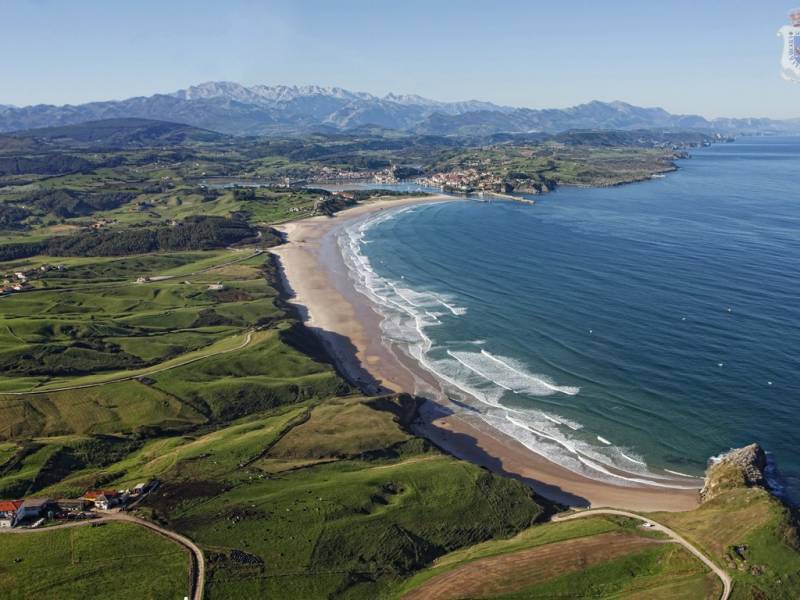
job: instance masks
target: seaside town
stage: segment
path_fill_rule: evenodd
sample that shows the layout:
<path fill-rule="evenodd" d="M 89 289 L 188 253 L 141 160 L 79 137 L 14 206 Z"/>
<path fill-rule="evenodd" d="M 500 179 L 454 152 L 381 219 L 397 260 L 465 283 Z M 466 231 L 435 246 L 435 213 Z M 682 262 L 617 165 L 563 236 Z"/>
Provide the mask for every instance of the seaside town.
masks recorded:
<path fill-rule="evenodd" d="M 494 193 L 502 195 L 514 192 L 533 194 L 548 192 L 556 185 L 552 182 L 538 181 L 519 173 L 517 177 L 504 177 L 486 169 L 470 168 L 462 168 L 423 175 L 417 171 L 395 166 L 379 170 L 354 170 L 323 168 L 312 176 L 304 178 L 283 178 L 274 182 L 263 181 L 265 186 L 274 185 L 278 187 L 291 188 L 330 183 L 338 184 L 345 183 L 369 183 L 391 185 L 402 183 L 411 183 L 445 192 L 462 194 L 477 192 Z"/>
<path fill-rule="evenodd" d="M 0 500 L 0 528 L 15 528 L 19 527 L 36 528 L 67 521 L 99 518 L 104 511 L 126 511 L 132 508 L 158 487 L 160 481 L 153 479 L 138 484 L 131 488 L 119 490 L 107 489 L 96 489 L 88 490 L 79 498 L 54 499 L 41 497 L 29 497 L 24 499 Z"/>
<path fill-rule="evenodd" d="M 459 193 L 485 192 L 507 194 L 517 191 L 534 194 L 550 191 L 552 184 L 537 182 L 521 174 L 515 177 L 503 177 L 487 169 L 471 168 L 456 169 L 433 173 L 425 176 L 418 175 L 410 178 L 403 177 L 405 169 L 393 166 L 377 171 L 358 171 L 323 169 L 321 175 L 317 180 L 321 182 L 330 181 L 336 182 L 371 181 L 377 184 L 386 184 L 391 185 L 404 182 L 415 183 L 422 186 L 439 189 L 444 192 Z"/>

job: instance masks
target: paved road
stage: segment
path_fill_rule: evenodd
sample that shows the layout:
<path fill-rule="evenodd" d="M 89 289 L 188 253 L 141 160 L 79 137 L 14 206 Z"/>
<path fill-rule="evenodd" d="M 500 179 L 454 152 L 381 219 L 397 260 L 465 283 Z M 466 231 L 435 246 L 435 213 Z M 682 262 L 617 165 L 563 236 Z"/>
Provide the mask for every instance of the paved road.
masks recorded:
<path fill-rule="evenodd" d="M 719 577 L 723 584 L 723 590 L 720 600 L 728 600 L 732 587 L 732 582 L 731 578 L 724 570 L 719 567 L 698 549 L 673 530 L 663 525 L 643 516 L 633 513 L 625 511 L 612 509 L 589 509 L 574 513 L 565 515 L 555 515 L 552 520 L 555 521 L 564 521 L 593 516 L 605 514 L 617 515 L 629 517 L 644 522 L 650 523 L 653 525 L 652 529 L 663 533 L 670 537 L 673 541 L 681 545 L 694 555 L 715 573 Z"/>
<path fill-rule="evenodd" d="M 151 522 L 126 513 L 116 512 L 108 512 L 102 517 L 88 520 L 76 521 L 54 526 L 36 529 L 24 528 L 0 528 L 0 534 L 34 534 L 53 530 L 87 526 L 98 523 L 119 521 L 134 523 L 156 532 L 176 542 L 186 548 L 191 553 L 191 585 L 188 596 L 194 600 L 202 600 L 204 592 L 205 574 L 205 565 L 203 552 L 192 540 L 175 532 L 163 528 Z"/>
<path fill-rule="evenodd" d="M 159 367 L 134 375 L 123 376 L 99 382 L 55 388 L 49 388 L 36 390 L 16 391 L 0 391 L 0 396 L 6 395 L 11 396 L 24 396 L 60 392 L 81 389 L 92 388 L 119 382 L 132 380 L 145 377 L 190 364 L 198 361 L 243 349 L 251 343 L 253 330 L 247 330 L 243 343 L 233 348 L 212 353 L 200 356 L 163 367 Z"/>

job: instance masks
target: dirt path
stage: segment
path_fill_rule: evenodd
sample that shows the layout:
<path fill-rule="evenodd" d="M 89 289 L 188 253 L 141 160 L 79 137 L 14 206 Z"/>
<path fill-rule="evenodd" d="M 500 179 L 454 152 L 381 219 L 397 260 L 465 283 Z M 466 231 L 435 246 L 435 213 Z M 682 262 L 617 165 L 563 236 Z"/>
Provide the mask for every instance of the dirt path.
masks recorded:
<path fill-rule="evenodd" d="M 6 528 L 0 529 L 0 534 L 33 534 L 55 530 L 86 526 L 99 523 L 112 522 L 127 522 L 136 524 L 151 530 L 178 543 L 189 551 L 191 558 L 191 584 L 188 596 L 194 600 L 202 600 L 204 592 L 205 574 L 205 564 L 203 552 L 192 540 L 180 534 L 161 527 L 156 524 L 126 513 L 104 513 L 105 516 L 96 519 L 72 522 L 38 529 L 18 528 Z"/>
<path fill-rule="evenodd" d="M 138 378 L 145 377 L 190 364 L 202 360 L 240 350 L 248 346 L 252 340 L 253 330 L 247 330 L 243 343 L 236 347 L 227 350 L 223 350 L 200 356 L 163 367 L 158 367 L 141 373 L 114 378 L 100 382 L 46 389 L 21 391 L 1 391 L 0 396 L 24 396 L 51 393 L 82 389 L 92 388 L 110 384 L 133 380 Z"/>
<path fill-rule="evenodd" d="M 418 457 L 409 459 L 396 463 L 371 467 L 366 470 L 370 471 L 392 469 L 416 463 L 423 462 L 436 459 L 440 459 L 442 457 L 434 455 L 435 456 Z"/>
<path fill-rule="evenodd" d="M 652 524 L 652 529 L 663 533 L 670 537 L 673 541 L 681 545 L 701 561 L 719 577 L 723 584 L 723 590 L 720 600 L 728 600 L 731 593 L 732 585 L 731 577 L 698 549 L 673 530 L 665 526 L 650 519 L 637 514 L 625 511 L 612 509 L 590 509 L 579 512 L 562 516 L 557 515 L 551 520 L 556 521 L 564 521 L 605 514 L 624 516 L 648 523 Z"/>

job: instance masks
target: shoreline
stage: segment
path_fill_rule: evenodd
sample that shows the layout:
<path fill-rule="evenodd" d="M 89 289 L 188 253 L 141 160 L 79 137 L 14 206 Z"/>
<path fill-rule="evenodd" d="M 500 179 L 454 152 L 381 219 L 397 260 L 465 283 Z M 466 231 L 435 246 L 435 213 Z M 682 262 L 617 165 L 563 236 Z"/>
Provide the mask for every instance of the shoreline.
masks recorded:
<path fill-rule="evenodd" d="M 280 259 L 282 277 L 290 297 L 288 301 L 298 309 L 305 325 L 318 335 L 342 374 L 368 394 L 403 392 L 414 394 L 422 387 L 439 387 L 438 381 L 408 357 L 391 350 L 382 340 L 380 326 L 382 318 L 368 298 L 356 290 L 337 243 L 337 234 L 343 227 L 376 212 L 415 204 L 462 200 L 456 197 L 441 195 L 372 201 L 340 212 L 333 217 L 319 216 L 285 223 L 277 227 L 287 237 L 287 243 L 269 250 Z M 454 456 L 483 466 L 496 473 L 520 479 L 545 498 L 573 507 L 608 507 L 642 511 L 675 511 L 690 510 L 698 505 L 698 491 L 641 485 L 620 486 L 586 477 L 562 467 L 525 447 L 519 442 L 467 414 L 456 413 L 433 400 L 426 400 L 420 412 L 420 418 L 413 428 L 414 432 Z"/>

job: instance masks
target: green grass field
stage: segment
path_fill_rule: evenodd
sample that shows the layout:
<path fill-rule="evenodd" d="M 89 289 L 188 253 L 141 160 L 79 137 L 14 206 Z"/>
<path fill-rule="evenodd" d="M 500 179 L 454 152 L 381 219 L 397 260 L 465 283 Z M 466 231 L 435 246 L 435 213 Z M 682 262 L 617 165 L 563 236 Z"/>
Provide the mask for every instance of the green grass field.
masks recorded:
<path fill-rule="evenodd" d="M 135 600 L 147 599 L 154 600 L 183 598 L 189 591 L 189 555 L 181 546 L 155 533 L 134 524 L 122 523 L 106 523 L 96 527 L 86 526 L 51 531 L 43 530 L 28 534 L 0 534 L 0 597 L 9 600 L 82 600 L 88 597 L 105 597 Z"/>
<path fill-rule="evenodd" d="M 108 262 L 94 280 L 87 265 L 74 271 L 86 270 L 81 287 L 44 290 L 0 298 L 0 364 L 4 373 L 0 380 L 0 391 L 47 390 L 108 380 L 147 372 L 150 367 L 167 365 L 178 357 L 191 360 L 194 352 L 213 353 L 239 343 L 244 330 L 281 318 L 283 313 L 274 305 L 275 290 L 266 283 L 261 267 L 264 259 L 240 253 L 217 254 L 213 256 L 189 255 L 196 262 L 168 261 L 172 271 L 197 273 L 165 281 L 136 284 L 131 281 L 111 283 L 106 282 L 133 267 Z M 213 289 L 211 285 L 220 285 L 223 289 Z"/>
<path fill-rule="evenodd" d="M 264 269 L 264 257 L 245 252 L 231 251 L 130 258 L 71 266 L 67 273 L 82 270 L 82 289 L 42 291 L 0 298 L 0 360 L 9 366 L 0 377 L 0 441 L 76 433 L 141 435 L 189 429 L 216 421 L 228 421 L 284 404 L 339 395 L 349 389 L 334 373 L 331 367 L 315 360 L 292 346 L 312 347 L 315 342 L 304 340 L 292 321 L 276 303 L 277 292 L 268 279 L 275 273 Z M 130 278 L 144 269 L 181 277 L 137 285 Z M 2 394 L 20 391 L 36 391 L 28 395 Z M 221 282 L 222 290 L 208 288 Z"/>

